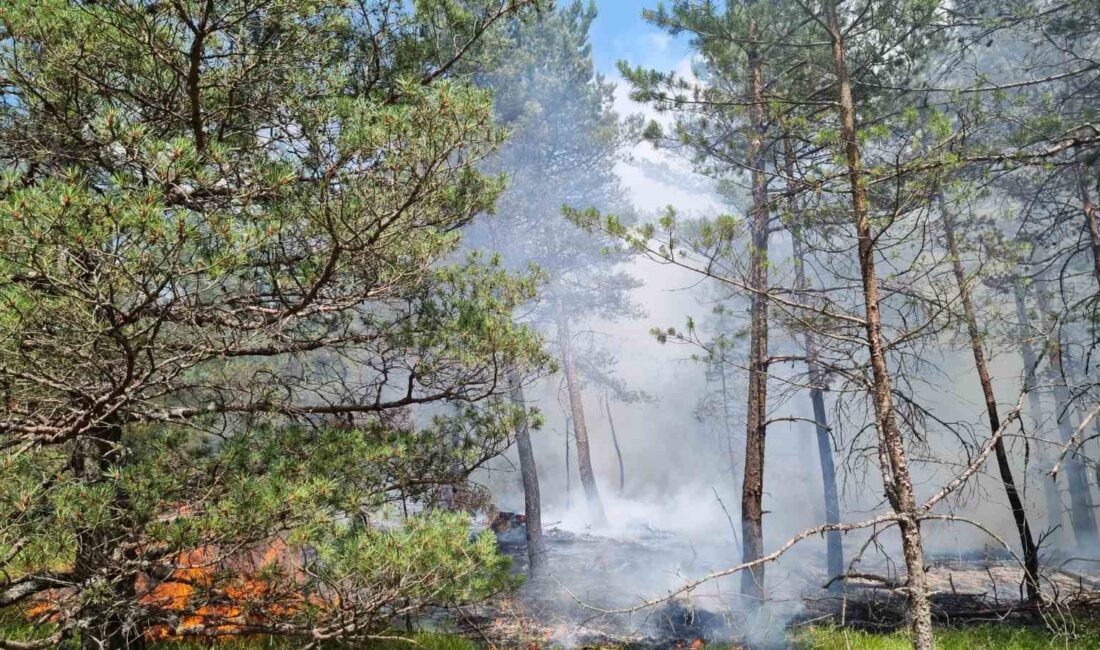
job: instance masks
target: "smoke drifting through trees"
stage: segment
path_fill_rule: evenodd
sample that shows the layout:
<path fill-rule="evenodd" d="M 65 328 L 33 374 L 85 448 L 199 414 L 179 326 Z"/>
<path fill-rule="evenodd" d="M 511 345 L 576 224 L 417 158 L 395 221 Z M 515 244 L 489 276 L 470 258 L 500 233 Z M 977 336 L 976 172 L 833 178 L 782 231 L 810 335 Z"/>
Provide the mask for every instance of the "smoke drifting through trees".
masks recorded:
<path fill-rule="evenodd" d="M 679 535 L 666 565 L 605 582 L 582 596 L 588 606 L 629 613 L 690 595 L 730 595 L 736 634 L 750 637 L 761 620 L 782 638 L 783 599 L 870 584 L 905 596 L 913 646 L 932 647 L 932 581 L 939 552 L 1003 545 L 1029 612 L 1059 609 L 1051 575 L 1069 558 L 1097 559 L 1098 319 L 1100 315 L 1100 131 L 1093 124 L 1100 72 L 1100 20 L 1089 2 L 677 0 L 645 14 L 650 24 L 691 49 L 694 70 L 669 72 L 623 61 L 618 91 L 595 70 L 589 38 L 596 8 L 583 2 L 461 1 L 76 3 L 14 2 L 0 13 L 0 391 L 0 606 L 33 618 L 45 634 L 0 644 L 44 648 L 77 637 L 85 647 L 137 647 L 156 635 L 273 634 L 311 643 L 364 640 L 441 607 L 462 606 L 515 587 L 490 535 L 470 538 L 467 520 L 446 510 L 524 509 L 529 574 L 561 577 L 546 526 L 626 540 Z M 668 192 L 708 193 L 695 205 L 643 202 L 639 172 Z M 241 569 L 273 547 L 301 559 Z M 626 92 L 654 121 L 613 112 Z M 567 503 L 574 472 L 585 498 Z M 173 599 L 150 597 L 193 581 Z"/>
<path fill-rule="evenodd" d="M 1011 460 L 1005 439 L 1009 424 L 1001 419 L 985 352 L 991 336 L 1013 337 L 1013 332 L 979 328 L 972 292 L 985 280 L 1042 286 L 1038 305 L 1049 328 L 1046 364 L 1062 440 L 1031 440 L 1067 458 L 1072 521 L 1081 549 L 1096 550 L 1091 488 L 1081 472 L 1090 461 L 1072 421 L 1084 423 L 1095 406 L 1094 385 L 1066 368 L 1063 334 L 1074 330 L 1086 358 L 1096 341 L 1096 285 L 1081 285 L 1082 272 L 1092 275 L 1091 204 L 1087 191 L 1078 193 L 1087 247 L 1075 243 L 1069 214 L 1053 222 L 1070 231 L 1050 232 L 1014 251 L 999 243 L 1010 229 L 1030 230 L 1034 216 L 992 194 L 998 186 L 1035 174 L 1034 165 L 1054 165 L 1076 176 L 1082 148 L 1095 146 L 1097 131 L 1081 122 L 1087 113 L 1068 112 L 1031 139 L 999 132 L 1012 105 L 1001 88 L 982 89 L 983 79 L 1025 74 L 1032 62 L 1017 66 L 1003 60 L 972 75 L 938 72 L 962 60 L 982 59 L 981 36 L 1035 26 L 1024 14 L 956 23 L 954 14 L 932 2 L 850 5 L 829 1 L 821 3 L 674 3 L 649 15 L 654 24 L 692 39 L 699 79 L 623 66 L 637 99 L 679 116 L 670 130 L 655 123 L 645 131 L 651 142 L 690 151 L 698 170 L 722 179 L 737 180 L 752 188 L 744 217 L 685 222 L 672 212 L 652 227 L 633 228 L 591 211 L 575 213 L 576 221 L 623 238 L 649 257 L 733 286 L 752 300 L 746 372 L 750 375 L 746 472 L 754 465 L 761 434 L 753 436 L 754 404 L 764 401 L 751 379 L 765 358 L 770 368 L 790 358 L 762 353 L 766 320 L 758 305 L 762 298 L 788 315 L 793 334 L 806 333 L 826 340 L 826 373 L 844 381 L 844 391 L 865 397 L 876 442 L 870 446 L 892 514 L 882 516 L 900 531 L 914 646 L 931 648 L 932 634 L 922 521 L 956 517 L 934 510 L 946 497 L 973 480 L 986 456 L 994 456 L 1017 531 L 1028 597 L 1040 599 L 1039 548 L 1015 477 L 1030 456 L 1019 443 Z M 926 498 L 919 495 L 913 460 L 941 462 L 951 442 L 931 437 L 936 429 L 957 435 L 962 429 L 913 388 L 925 380 L 930 346 L 945 346 L 960 323 L 978 374 L 972 389 L 958 384 L 954 390 L 984 402 L 991 435 L 977 441 L 983 451 Z M 798 272 L 792 287 L 764 281 L 757 260 L 766 246 L 758 222 L 762 208 L 801 202 L 800 218 L 782 223 L 825 269 L 811 299 Z M 963 263 L 954 215 L 937 186 L 955 173 L 979 179 L 967 185 L 977 265 L 970 270 Z M 742 594 L 756 600 L 762 593 L 761 549 L 747 540 L 741 566 Z M 1051 522 L 1061 517 L 1052 475 L 1059 466 L 1048 464 L 1041 479 Z M 1090 24 L 1074 7 L 1062 6 L 1054 31 Z M 755 498 L 743 496 L 745 531 L 750 538 L 756 530 Z M 1017 107 L 1033 98 L 1032 88 L 1054 80 L 1020 82 Z M 1046 65 L 1061 52 L 1030 41 L 1033 53 Z M 928 55 L 951 34 L 959 46 L 930 61 Z M 777 126 L 762 155 L 756 137 L 765 125 Z M 1075 32 L 1075 58 L 1096 44 Z M 1025 339 L 1026 377 L 1040 363 Z M 1058 314 L 1044 307 L 1056 286 L 1063 306 Z M 951 86 L 965 90 L 963 101 L 930 87 Z M 1077 83 L 1095 79 L 1088 65 L 1071 75 Z M 1009 208 L 999 221 L 983 216 L 998 205 Z M 1014 115 L 1010 119 L 1031 126 L 1044 118 Z M 1061 184 L 1058 196 L 1071 201 L 1073 185 Z M 945 240 L 946 256 L 937 256 L 932 243 Z M 1014 387 L 1016 395 L 1035 386 L 1027 379 Z M 762 198 L 759 178 L 774 180 Z M 757 90 L 759 77 L 771 79 L 766 92 Z M 736 240 L 750 242 L 738 260 Z M 669 330 L 663 338 L 695 339 Z M 1059 265 L 1058 280 L 1043 275 Z"/>

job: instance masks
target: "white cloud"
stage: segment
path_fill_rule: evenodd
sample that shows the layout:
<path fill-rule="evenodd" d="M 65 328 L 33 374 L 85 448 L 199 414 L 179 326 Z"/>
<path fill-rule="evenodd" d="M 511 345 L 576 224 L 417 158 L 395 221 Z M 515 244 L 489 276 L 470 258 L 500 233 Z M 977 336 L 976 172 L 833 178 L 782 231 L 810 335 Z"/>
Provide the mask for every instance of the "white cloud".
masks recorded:
<path fill-rule="evenodd" d="M 662 53 L 668 50 L 672 41 L 672 37 L 664 32 L 651 32 L 645 35 L 645 40 L 654 51 Z"/>
<path fill-rule="evenodd" d="M 671 204 L 683 213 L 698 216 L 713 216 L 728 209 L 714 190 L 713 181 L 694 172 L 689 163 L 675 153 L 656 149 L 648 143 L 640 143 L 631 148 L 630 160 L 617 164 L 616 171 L 627 190 L 635 208 L 647 217 Z M 629 97 L 631 85 L 616 72 L 607 77 L 615 86 L 613 108 L 623 118 L 640 114 L 647 122 L 653 120 L 667 127 L 673 122 L 673 115 L 659 112 L 650 105 L 636 102 Z M 697 82 L 690 57 L 684 57 L 671 66 L 678 76 Z"/>

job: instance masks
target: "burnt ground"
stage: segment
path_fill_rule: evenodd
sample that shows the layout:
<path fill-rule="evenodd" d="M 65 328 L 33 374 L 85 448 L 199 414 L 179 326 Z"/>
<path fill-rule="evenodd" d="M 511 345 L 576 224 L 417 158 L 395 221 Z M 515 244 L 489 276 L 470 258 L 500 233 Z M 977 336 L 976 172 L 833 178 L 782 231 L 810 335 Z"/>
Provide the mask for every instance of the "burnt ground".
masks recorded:
<path fill-rule="evenodd" d="M 872 630 L 891 630 L 905 625 L 905 601 L 902 593 L 867 580 L 852 580 L 839 591 L 825 592 L 821 558 L 812 552 L 795 557 L 782 572 L 769 567 L 770 602 L 750 613 L 738 599 L 736 578 L 698 589 L 693 595 L 628 614 L 608 614 L 598 610 L 627 608 L 661 595 L 691 578 L 728 565 L 734 559 L 730 543 L 706 545 L 651 528 L 622 537 L 605 537 L 550 529 L 546 531 L 552 577 L 526 582 L 519 590 L 451 614 L 452 621 L 468 636 L 499 647 L 592 647 L 691 648 L 715 641 L 750 648 L 785 648 L 787 630 L 793 626 L 831 623 Z M 1007 557 L 990 551 L 960 556 L 929 556 L 934 615 L 940 624 L 957 625 L 996 622 L 1040 624 L 1070 613 L 1100 619 L 1100 565 L 1083 566 L 1078 562 L 1049 558 L 1043 579 L 1046 596 L 1058 604 L 1041 609 L 1020 605 L 1021 570 Z M 513 558 L 516 573 L 527 570 L 522 528 L 499 535 L 502 550 Z M 890 566 L 874 571 L 889 576 Z"/>
<path fill-rule="evenodd" d="M 483 605 L 456 613 L 455 620 L 466 633 L 497 645 L 559 645 L 567 647 L 625 646 L 630 647 L 689 647 L 698 639 L 710 641 L 732 638 L 734 631 L 730 605 L 718 594 L 709 594 L 705 599 L 683 600 L 629 615 L 603 613 L 593 608 L 613 609 L 635 606 L 641 598 L 659 595 L 655 585 L 673 586 L 684 578 L 704 572 L 704 555 L 715 549 L 700 549 L 697 545 L 656 530 L 642 531 L 628 539 L 576 534 L 551 528 L 546 533 L 552 577 L 526 581 L 515 593 L 503 595 Z M 521 532 L 503 535 L 501 550 L 512 557 L 516 573 L 526 573 L 526 549 Z"/>

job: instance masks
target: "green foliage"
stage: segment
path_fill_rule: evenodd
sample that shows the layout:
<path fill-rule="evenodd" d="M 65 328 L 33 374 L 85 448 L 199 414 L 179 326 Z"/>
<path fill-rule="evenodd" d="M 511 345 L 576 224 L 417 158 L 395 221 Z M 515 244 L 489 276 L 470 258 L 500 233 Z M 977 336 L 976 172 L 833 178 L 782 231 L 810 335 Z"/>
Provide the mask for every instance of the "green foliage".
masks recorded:
<path fill-rule="evenodd" d="M 498 217 L 478 224 L 469 235 L 474 244 L 498 253 L 505 267 L 517 270 L 533 266 L 543 272 L 545 297 L 523 311 L 535 327 L 546 328 L 598 318 L 611 320 L 641 315 L 630 294 L 640 283 L 620 267 L 632 252 L 620 239 L 587 227 L 572 217 L 578 211 L 615 212 L 617 223 L 632 223 L 633 215 L 614 168 L 623 157 L 627 132 L 612 108 L 614 87 L 594 70 L 589 32 L 596 15 L 595 3 L 574 0 L 562 3 L 533 21 L 513 21 L 506 32 L 511 44 L 509 59 L 479 75 L 479 82 L 494 91 L 497 118 L 510 129 L 511 139 L 488 163 L 488 169 L 508 174 L 510 184 L 498 203 Z M 584 378 L 628 402 L 646 397 L 628 389 L 611 371 L 617 360 L 604 350 L 597 349 L 578 354 L 578 367 Z"/>
<path fill-rule="evenodd" d="M 518 413 L 499 405 L 499 368 L 507 364 L 536 374 L 548 363 L 535 334 L 512 320 L 513 309 L 534 297 L 536 278 L 504 267 L 499 259 L 460 254 L 460 229 L 495 206 L 504 181 L 478 169 L 506 136 L 494 121 L 492 95 L 472 82 L 470 58 L 486 65 L 502 53 L 499 27 L 538 3 L 465 0 L 334 2 L 303 0 L 16 2 L 0 7 L 0 256 L 0 507 L 0 606 L 46 599 L 57 630 L 97 641 L 153 627 L 175 629 L 188 617 L 141 592 L 140 585 L 170 583 L 196 553 L 208 561 L 186 607 L 222 606 L 243 573 L 256 572 L 270 601 L 244 607 L 247 624 L 285 634 L 363 637 L 388 628 L 398 613 L 477 598 L 508 584 L 505 566 L 488 540 L 467 541 L 467 522 L 456 516 L 398 516 L 397 503 L 429 509 L 446 489 L 507 447 Z M 278 541 L 300 559 L 246 565 Z"/>
<path fill-rule="evenodd" d="M 384 631 L 373 638 L 350 644 L 335 642 L 320 643 L 317 647 L 321 650 L 408 650 L 412 649 L 429 650 L 476 650 L 480 647 L 477 643 L 458 635 L 435 632 L 426 632 L 405 633 Z M 219 639 L 213 647 L 225 650 L 294 650 L 302 647 L 302 640 L 284 637 L 255 635 L 242 638 Z M 48 627 L 34 631 L 31 624 L 17 611 L 0 609 L 0 635 L 5 637 L 38 638 L 47 633 Z M 147 643 L 146 647 L 152 650 L 208 650 L 213 646 L 209 640 L 172 640 Z M 71 639 L 57 646 L 57 650 L 76 650 L 78 644 Z"/>
<path fill-rule="evenodd" d="M 479 245 L 499 252 L 507 268 L 521 269 L 532 263 L 546 273 L 552 299 L 537 308 L 537 320 L 552 321 L 562 316 L 572 319 L 629 317 L 639 312 L 628 296 L 638 281 L 615 267 L 627 257 L 618 240 L 576 226 L 562 216 L 577 210 L 613 211 L 627 222 L 633 218 L 613 166 L 622 158 L 625 132 L 612 108 L 614 87 L 595 72 L 588 37 L 596 6 L 578 0 L 564 3 L 532 22 L 512 21 L 507 32 L 512 48 L 508 60 L 479 76 L 479 81 L 494 92 L 499 120 L 511 130 L 511 141 L 490 161 L 489 168 L 507 173 L 511 183 L 498 204 L 499 218 L 483 223 L 473 237 Z"/>
<path fill-rule="evenodd" d="M 1041 627 L 1028 627 L 1012 625 L 981 625 L 983 626 L 937 629 L 936 647 L 946 650 L 1034 650 L 1059 648 L 1078 649 L 1095 648 L 1100 642 L 1100 631 L 1091 626 L 1067 632 L 1057 632 Z M 791 635 L 793 647 L 820 650 L 902 650 L 912 646 L 905 631 L 887 633 L 873 633 L 837 627 L 814 627 L 799 630 Z"/>

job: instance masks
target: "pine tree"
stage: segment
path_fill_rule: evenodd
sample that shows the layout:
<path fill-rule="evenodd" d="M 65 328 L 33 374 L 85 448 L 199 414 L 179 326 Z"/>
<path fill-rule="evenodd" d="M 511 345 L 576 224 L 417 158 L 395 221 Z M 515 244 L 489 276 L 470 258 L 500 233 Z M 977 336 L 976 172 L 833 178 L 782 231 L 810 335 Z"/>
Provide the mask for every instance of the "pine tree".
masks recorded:
<path fill-rule="evenodd" d="M 655 122 L 645 132 L 652 142 L 686 150 L 698 170 L 728 185 L 745 182 L 750 188 L 744 227 L 728 218 L 715 220 L 696 237 L 694 249 L 708 260 L 707 269 L 721 268 L 725 276 L 744 275 L 739 287 L 750 299 L 748 335 L 748 382 L 741 495 L 742 561 L 752 562 L 764 555 L 764 467 L 768 417 L 769 349 L 769 272 L 776 262 L 769 255 L 769 237 L 782 226 L 774 195 L 776 182 L 786 175 L 780 146 L 784 106 L 775 104 L 772 98 L 806 81 L 796 78 L 801 65 L 794 65 L 796 52 L 786 43 L 804 31 L 802 12 L 795 7 L 749 0 L 721 5 L 705 2 L 678 1 L 647 14 L 649 21 L 673 34 L 689 34 L 703 80 L 698 82 L 659 72 L 619 66 L 634 88 L 634 98 L 675 114 L 675 122 L 667 135 Z M 757 565 L 742 575 L 741 593 L 755 603 L 764 600 L 764 565 Z M 827 429 L 817 430 L 827 443 L 821 447 L 826 495 L 837 493 Z M 830 534 L 828 566 L 839 574 L 843 563 L 838 536 Z M 837 500 L 826 498 L 829 523 L 838 523 Z M 734 239 L 742 235 L 746 238 L 744 254 L 734 253 Z"/>
<path fill-rule="evenodd" d="M 513 132 L 509 143 L 492 162 L 490 168 L 507 173 L 510 183 L 498 206 L 499 217 L 487 226 L 492 232 L 483 238 L 508 268 L 521 269 L 532 263 L 546 275 L 545 295 L 529 318 L 542 328 L 551 329 L 567 385 L 570 414 L 577 450 L 577 463 L 591 517 L 598 524 L 606 519 L 590 454 L 589 420 L 584 407 L 585 359 L 579 358 L 574 326 L 597 319 L 616 319 L 638 313 L 628 294 L 638 283 L 618 267 L 627 255 L 612 238 L 593 237 L 564 218 L 563 207 L 622 211 L 627 204 L 613 167 L 622 155 L 623 136 L 617 115 L 612 111 L 612 86 L 595 73 L 588 39 L 596 5 L 575 1 L 545 13 L 537 21 L 512 23 L 508 35 L 513 48 L 505 64 L 481 76 L 481 82 L 495 91 L 498 116 Z"/>
<path fill-rule="evenodd" d="M 478 257 L 455 259 L 459 228 L 492 207 L 502 185 L 476 169 L 504 136 L 493 122 L 490 95 L 470 84 L 464 59 L 499 54 L 493 29 L 534 3 L 509 0 L 375 0 L 357 3 L 281 0 L 65 2 L 15 0 L 0 10 L 0 299 L 0 381 L 6 402 L 0 420 L 0 607 L 33 604 L 53 633 L 24 647 L 48 647 L 77 635 L 86 648 L 138 647 L 149 634 L 275 633 L 311 641 L 368 636 L 392 625 L 394 613 L 475 597 L 502 583 L 506 567 L 489 537 L 470 542 L 464 518 L 451 515 L 411 518 L 405 526 L 378 528 L 377 521 L 392 518 L 395 495 L 425 502 L 507 446 L 517 413 L 493 400 L 509 389 L 496 370 L 506 362 L 525 369 L 546 363 L 535 336 L 512 321 L 513 308 L 532 298 L 534 284 Z M 264 565 L 261 588 L 241 592 L 240 554 L 260 553 L 278 541 L 302 552 L 297 562 Z M 219 617 L 218 593 L 241 593 L 243 614 Z"/>

